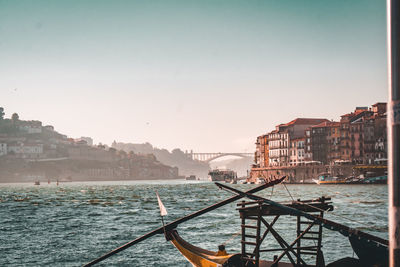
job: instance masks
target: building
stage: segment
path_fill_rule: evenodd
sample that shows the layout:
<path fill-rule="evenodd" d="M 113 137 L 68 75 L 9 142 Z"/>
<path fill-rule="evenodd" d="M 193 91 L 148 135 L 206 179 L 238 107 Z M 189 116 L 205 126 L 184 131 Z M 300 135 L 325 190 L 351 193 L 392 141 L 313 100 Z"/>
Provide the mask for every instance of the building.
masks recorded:
<path fill-rule="evenodd" d="M 76 141 L 85 141 L 88 146 L 93 146 L 93 139 L 90 137 L 81 137 L 75 140 Z"/>
<path fill-rule="evenodd" d="M 43 144 L 29 143 L 21 143 L 17 142 L 19 143 L 14 143 L 8 144 L 7 149 L 7 153 L 16 157 L 19 158 L 31 159 L 40 158 L 43 156 Z"/>
<path fill-rule="evenodd" d="M 339 144 L 340 140 L 340 122 L 326 121 L 316 125 L 309 128 L 308 131 L 309 141 L 307 145 L 310 151 L 310 155 L 307 159 L 310 161 L 316 161 L 323 164 L 334 164 L 332 163 L 340 158 L 340 148 Z"/>
<path fill-rule="evenodd" d="M 305 162 L 305 137 L 299 137 L 301 138 L 296 138 L 291 140 L 290 142 L 289 153 L 289 164 L 290 166 L 294 166 L 302 164 Z"/>
<path fill-rule="evenodd" d="M 318 163 L 327 164 L 328 144 L 328 130 L 327 123 L 325 122 L 311 127 L 311 149 L 312 157 L 313 161 L 317 161 Z"/>
<path fill-rule="evenodd" d="M 350 162 L 354 164 L 376 164 L 377 161 L 387 161 L 386 107 L 386 103 L 376 103 L 369 109 L 366 107 L 357 107 L 354 112 L 341 116 L 340 127 L 340 153 L 342 162 Z"/>
<path fill-rule="evenodd" d="M 250 174 L 251 178 L 264 177 L 270 179 L 285 174 L 291 179 L 308 179 L 315 176 L 321 172 L 331 172 L 335 175 L 354 175 L 354 165 L 387 165 L 387 141 L 386 118 L 386 103 L 377 103 L 370 107 L 357 107 L 353 112 L 342 115 L 339 122 L 331 121 L 324 119 L 298 118 L 288 123 L 277 125 L 274 130 L 264 135 L 257 137 L 255 159 L 255 164 Z M 366 166 L 360 166 L 361 170 Z"/>
<path fill-rule="evenodd" d="M 338 122 L 329 122 L 327 128 L 328 126 L 327 133 L 328 133 L 327 138 L 328 147 L 327 156 L 327 160 L 328 164 L 332 165 L 339 161 L 341 159 L 340 154 L 340 123 Z"/>
<path fill-rule="evenodd" d="M 268 159 L 269 163 L 268 166 L 285 166 L 296 165 L 305 161 L 306 157 L 306 150 L 305 152 L 306 143 L 305 130 L 311 126 L 327 121 L 326 119 L 304 118 L 298 118 L 289 122 L 289 123 L 277 125 L 275 130 L 267 134 L 266 136 L 268 148 Z M 291 143 L 293 139 L 295 142 Z"/>
<path fill-rule="evenodd" d="M 268 135 L 266 134 L 267 135 L 263 135 L 262 138 L 263 152 L 264 158 L 262 166 L 264 167 L 268 167 L 269 165 L 269 144 Z"/>
<path fill-rule="evenodd" d="M 42 133 L 42 122 L 38 121 L 18 121 L 18 129 L 29 134 L 35 134 Z"/>
<path fill-rule="evenodd" d="M 8 155 L 7 154 L 7 144 L 5 143 L 0 143 L 0 156 Z"/>
<path fill-rule="evenodd" d="M 269 146 L 269 166 L 284 166 L 288 165 L 289 159 L 288 161 L 289 149 L 289 134 L 278 126 L 277 127 L 278 130 L 272 131 L 272 132 L 268 134 Z"/>

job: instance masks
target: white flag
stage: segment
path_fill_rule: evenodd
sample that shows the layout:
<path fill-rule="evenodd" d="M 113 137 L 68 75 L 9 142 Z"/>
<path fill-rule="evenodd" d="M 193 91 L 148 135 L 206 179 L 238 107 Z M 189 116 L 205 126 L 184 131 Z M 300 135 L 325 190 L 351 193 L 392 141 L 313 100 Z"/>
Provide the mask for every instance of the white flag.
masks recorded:
<path fill-rule="evenodd" d="M 167 211 L 161 200 L 157 191 L 156 192 L 157 197 L 160 210 L 161 217 L 162 216 L 163 216 L 167 215 Z"/>

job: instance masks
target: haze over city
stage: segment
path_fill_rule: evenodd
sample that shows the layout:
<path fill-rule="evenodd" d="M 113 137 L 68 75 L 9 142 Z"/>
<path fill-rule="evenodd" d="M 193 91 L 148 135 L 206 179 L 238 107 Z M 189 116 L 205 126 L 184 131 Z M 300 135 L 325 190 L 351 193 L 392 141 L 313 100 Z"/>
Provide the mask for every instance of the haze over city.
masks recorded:
<path fill-rule="evenodd" d="M 110 144 L 113 140 L 135 143 L 149 142 L 157 147 L 171 149 L 178 148 L 198 151 L 253 152 L 256 136 L 273 129 L 276 124 L 287 122 L 298 117 L 312 117 L 334 119 L 358 106 L 366 106 L 387 100 L 386 37 L 385 1 L 354 1 L 95 1 L 0 1 L 0 101 L 8 118 L 16 111 L 23 120 L 39 120 L 72 137 L 91 136 L 95 141 Z"/>

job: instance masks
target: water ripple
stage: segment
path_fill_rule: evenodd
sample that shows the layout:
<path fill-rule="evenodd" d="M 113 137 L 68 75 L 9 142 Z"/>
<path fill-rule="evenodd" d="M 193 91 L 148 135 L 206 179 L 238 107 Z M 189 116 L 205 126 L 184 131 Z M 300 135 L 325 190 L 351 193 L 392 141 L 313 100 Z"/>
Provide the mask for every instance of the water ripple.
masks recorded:
<path fill-rule="evenodd" d="M 79 266 L 162 225 L 154 190 L 158 191 L 169 213 L 165 220 L 169 222 L 231 196 L 228 192 L 219 190 L 211 183 L 189 183 L 182 181 L 172 181 L 166 182 L 153 181 L 143 182 L 66 183 L 59 186 L 51 185 L 32 186 L 25 184 L 0 184 L 0 249 L 2 253 L 0 260 L 0 266 Z M 331 195 L 336 209 L 325 217 L 335 220 L 387 239 L 387 187 L 370 185 L 343 186 L 287 185 L 294 198 L 308 199 Z M 218 245 L 229 240 L 227 247 L 228 252 L 240 252 L 239 236 L 234 236 L 240 229 L 240 219 L 236 210 L 236 204 L 232 203 L 219 209 L 180 225 L 178 229 L 182 236 L 190 242 L 209 250 L 216 250 Z M 159 235 L 126 250 L 106 260 L 98 266 L 188 266 L 186 261 L 172 245 L 164 240 L 163 235 Z M 327 263 L 342 256 L 353 256 L 348 240 L 337 233 L 324 230 L 323 237 L 324 253 Z M 279 219 L 275 229 L 285 237 L 293 237 L 295 224 L 292 217 Z M 268 189 L 257 194 L 278 201 L 287 201 L 291 198 L 282 186 L 276 186 L 271 197 L 272 190 Z M 276 242 L 270 236 L 263 245 L 276 248 Z M 249 189 L 253 185 L 236 185 L 240 189 Z M 354 220 L 346 220 L 342 217 L 347 217 Z M 265 258 L 273 258 L 270 254 Z"/>

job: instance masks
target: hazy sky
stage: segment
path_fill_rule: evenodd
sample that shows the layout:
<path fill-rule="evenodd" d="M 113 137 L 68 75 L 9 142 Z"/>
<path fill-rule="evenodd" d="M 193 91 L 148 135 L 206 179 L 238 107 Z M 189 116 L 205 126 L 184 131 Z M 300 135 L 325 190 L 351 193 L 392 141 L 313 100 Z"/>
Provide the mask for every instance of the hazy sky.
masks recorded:
<path fill-rule="evenodd" d="M 113 140 L 137 143 L 149 142 L 157 147 L 189 149 L 199 152 L 254 152 L 255 137 L 272 130 L 276 124 L 287 122 L 297 117 L 322 117 L 338 120 L 340 115 L 352 111 L 355 106 L 368 106 L 379 101 L 387 101 L 386 38 L 386 9 L 384 0 L 316 0 L 236 1 L 232 0 L 192 1 L 114 1 L 53 1 L 0 1 L 0 106 L 4 106 L 7 118 L 15 111 L 25 120 L 37 119 L 54 126 L 58 131 L 71 137 L 90 136 L 97 142 L 110 144 Z"/>

